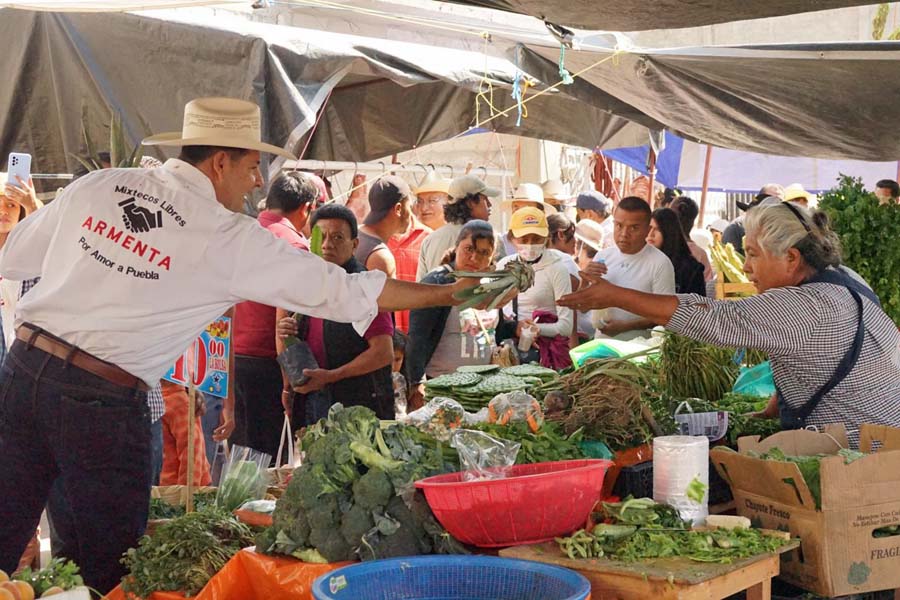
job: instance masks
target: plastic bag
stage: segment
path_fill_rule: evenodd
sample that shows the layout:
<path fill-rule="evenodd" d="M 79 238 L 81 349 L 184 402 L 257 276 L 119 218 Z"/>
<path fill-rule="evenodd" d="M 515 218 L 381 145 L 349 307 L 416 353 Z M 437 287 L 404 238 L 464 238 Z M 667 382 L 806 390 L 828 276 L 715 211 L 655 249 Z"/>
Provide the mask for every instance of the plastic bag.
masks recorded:
<path fill-rule="evenodd" d="M 276 357 L 279 364 L 284 370 L 292 387 L 298 387 L 304 385 L 309 378 L 302 373 L 306 369 L 317 369 L 319 366 L 315 358 L 309 345 L 305 341 L 299 340 L 286 347 L 287 348 Z"/>
<path fill-rule="evenodd" d="M 478 412 L 474 413 L 466 412 L 464 419 L 464 423 L 466 426 L 478 424 L 483 423 L 487 423 L 489 418 L 489 412 L 488 407 L 482 407 Z"/>
<path fill-rule="evenodd" d="M 514 391 L 496 395 L 488 404 L 488 422 L 503 425 L 518 422 L 526 422 L 533 433 L 537 433 L 543 424 L 544 416 L 540 405 L 534 397 L 522 391 Z"/>
<path fill-rule="evenodd" d="M 448 441 L 454 430 L 462 426 L 466 417 L 465 409 L 454 399 L 443 397 L 435 397 L 421 408 L 408 414 L 406 418 L 406 423 L 416 426 L 440 441 Z"/>
<path fill-rule="evenodd" d="M 504 479 L 510 467 L 515 464 L 520 444 L 506 440 L 501 440 L 479 431 L 461 429 L 454 432 L 451 441 L 451 446 L 457 449 L 459 455 L 463 481 L 471 481 Z"/>
<path fill-rule="evenodd" d="M 679 427 L 680 435 L 693 436 L 706 436 L 710 442 L 715 442 L 725 437 L 728 428 L 729 414 L 725 411 L 694 413 L 689 403 L 685 401 L 679 404 L 673 416 L 674 420 Z M 682 409 L 688 410 L 687 414 L 681 414 Z"/>
<path fill-rule="evenodd" d="M 273 457 L 265 453 L 241 446 L 233 446 L 227 461 L 223 467 L 221 483 L 217 490 L 216 505 L 230 513 L 249 500 L 258 500 L 264 498 L 269 483 L 266 471 Z"/>
<path fill-rule="evenodd" d="M 769 360 L 750 368 L 742 368 L 739 376 L 733 388 L 734 393 L 765 398 L 771 397 L 776 391 L 772 372 Z"/>

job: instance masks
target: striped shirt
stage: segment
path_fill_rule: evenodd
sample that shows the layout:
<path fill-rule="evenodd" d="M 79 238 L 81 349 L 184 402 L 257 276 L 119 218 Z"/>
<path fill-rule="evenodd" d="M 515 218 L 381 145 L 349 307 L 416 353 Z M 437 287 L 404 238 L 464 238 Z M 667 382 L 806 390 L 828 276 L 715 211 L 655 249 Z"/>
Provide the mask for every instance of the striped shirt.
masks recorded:
<path fill-rule="evenodd" d="M 771 289 L 762 294 L 738 301 L 717 301 L 697 295 L 678 295 L 679 304 L 666 329 L 709 343 L 724 346 L 756 348 L 768 352 L 776 385 L 788 406 L 797 411 L 830 379 L 853 342 L 857 328 L 858 312 L 856 303 L 847 288 L 827 283 L 814 283 L 801 286 Z M 853 444 L 858 444 L 858 426 L 867 423 L 900 426 L 900 331 L 885 313 L 863 296 L 863 323 L 866 333 L 858 362 L 845 379 L 826 395 L 806 421 L 806 425 L 820 427 L 830 424 L 843 423 Z"/>

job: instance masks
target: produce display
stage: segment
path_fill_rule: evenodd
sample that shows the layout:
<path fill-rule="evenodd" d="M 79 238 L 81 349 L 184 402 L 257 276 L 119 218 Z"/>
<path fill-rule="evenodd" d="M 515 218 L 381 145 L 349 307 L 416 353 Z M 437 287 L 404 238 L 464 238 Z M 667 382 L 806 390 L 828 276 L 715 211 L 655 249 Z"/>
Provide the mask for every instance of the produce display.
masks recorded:
<path fill-rule="evenodd" d="M 660 347 L 659 364 L 659 380 L 663 391 L 670 397 L 684 399 L 696 398 L 715 403 L 731 390 L 739 372 L 739 366 L 733 360 L 734 350 L 714 346 L 672 333 L 667 333 Z"/>
<path fill-rule="evenodd" d="M 729 243 L 723 245 L 718 241 L 714 240 L 710 248 L 710 255 L 714 269 L 719 273 L 723 274 L 726 282 L 731 283 L 748 283 L 750 282 L 743 269 L 744 259 L 741 255 L 737 253 L 733 245 Z"/>
<path fill-rule="evenodd" d="M 764 460 L 770 460 L 784 462 L 790 462 L 796 464 L 814 499 L 817 509 L 821 507 L 821 480 L 820 473 L 821 459 L 830 456 L 822 454 L 809 456 L 793 456 L 787 455 L 779 448 L 775 447 L 760 455 L 754 453 L 750 454 Z M 847 465 L 867 455 L 857 450 L 845 449 L 840 449 L 837 455 L 842 457 Z"/>
<path fill-rule="evenodd" d="M 122 584 L 124 592 L 146 600 L 153 593 L 159 591 L 183 592 L 188 596 L 194 595 L 240 550 L 253 544 L 252 531 L 229 513 L 215 507 L 207 508 L 178 517 L 159 526 L 152 537 L 144 536 L 140 541 L 138 547 L 129 549 L 122 561 L 128 572 Z"/>
<path fill-rule="evenodd" d="M 427 381 L 425 385 L 425 396 L 427 401 L 439 397 L 446 397 L 454 399 L 467 410 L 474 413 L 487 406 L 496 395 L 518 391 L 527 391 L 534 387 L 556 379 L 558 375 L 555 371 L 538 365 L 526 364 L 501 369 L 493 365 L 473 367 L 461 367 L 456 372 L 443 375 Z"/>
<path fill-rule="evenodd" d="M 691 407 L 696 412 L 703 412 L 724 411 L 729 413 L 726 437 L 729 446 L 736 447 L 738 438 L 757 435 L 763 438 L 776 433 L 781 430 L 780 423 L 777 419 L 756 418 L 752 414 L 762 411 L 768 403 L 768 399 L 731 393 L 727 393 L 718 402 L 691 401 Z"/>
<path fill-rule="evenodd" d="M 490 272 L 474 272 L 454 271 L 448 274 L 453 278 L 476 278 L 480 280 L 481 284 L 455 293 L 454 298 L 464 302 L 459 306 L 459 310 L 487 304 L 486 310 L 494 310 L 510 294 L 515 290 L 523 292 L 530 288 L 534 282 L 534 269 L 528 264 L 518 260 L 508 262 L 504 269 Z"/>
<path fill-rule="evenodd" d="M 173 505 L 160 498 L 151 498 L 149 512 L 148 520 L 155 520 L 170 519 L 182 516 L 186 513 L 184 505 Z M 205 508 L 216 504 L 216 491 L 196 492 L 193 497 L 195 510 L 201 510 Z"/>
<path fill-rule="evenodd" d="M 35 571 L 30 567 L 26 567 L 15 574 L 11 581 L 6 573 L 0 570 L 0 597 L 4 600 L 27 600 L 37 598 L 51 597 L 84 585 L 83 580 L 79 573 L 79 567 L 73 562 L 58 558 L 52 558 L 46 567 Z"/>
<path fill-rule="evenodd" d="M 533 432 L 527 423 L 512 423 L 505 425 L 483 423 L 469 427 L 483 432 L 495 438 L 511 441 L 521 445 L 517 455 L 516 464 L 530 464 L 544 462 L 550 462 L 586 458 L 580 446 L 583 439 L 583 430 L 578 430 L 569 435 L 563 434 L 556 423 L 545 423 L 537 432 Z"/>
<path fill-rule="evenodd" d="M 414 427 L 394 424 L 383 430 L 374 412 L 364 407 L 343 407 L 336 403 L 330 410 L 328 416 L 307 431 L 301 441 L 307 460 L 296 470 L 284 494 L 277 502 L 272 526 L 256 537 L 257 549 L 262 552 L 294 556 L 307 562 L 333 562 L 358 559 L 366 560 L 435 553 L 464 553 L 465 549 L 449 536 L 434 518 L 421 493 L 415 492 L 412 484 L 417 480 L 432 475 L 455 470 L 445 459 L 439 443 L 422 443 L 427 436 Z"/>
<path fill-rule="evenodd" d="M 559 423 L 565 433 L 571 434 L 583 428 L 585 437 L 603 441 L 612 449 L 621 449 L 640 444 L 649 439 L 652 433 L 647 419 L 644 395 L 648 393 L 651 372 L 647 366 L 622 359 L 588 360 L 581 368 L 542 385 L 535 390 L 535 394 L 544 398 L 545 420 Z"/>
<path fill-rule="evenodd" d="M 570 536 L 556 539 L 560 548 L 570 559 L 581 559 L 606 557 L 626 562 L 632 562 L 647 559 L 681 557 L 700 562 L 730 563 L 734 560 L 777 551 L 787 541 L 782 538 L 769 536 L 757 530 L 738 527 L 689 530 L 672 507 L 659 504 L 648 498 L 631 498 L 619 503 L 603 503 L 605 517 L 610 521 L 595 526 L 590 531 L 580 530 Z"/>

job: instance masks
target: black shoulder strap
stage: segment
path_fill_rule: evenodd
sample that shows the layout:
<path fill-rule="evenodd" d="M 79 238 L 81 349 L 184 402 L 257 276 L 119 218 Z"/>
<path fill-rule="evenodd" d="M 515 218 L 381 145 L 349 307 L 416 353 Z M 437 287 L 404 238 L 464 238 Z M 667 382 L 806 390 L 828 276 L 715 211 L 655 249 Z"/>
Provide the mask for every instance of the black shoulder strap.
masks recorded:
<path fill-rule="evenodd" d="M 854 287 L 846 286 L 856 302 L 858 310 L 858 321 L 856 333 L 852 344 L 838 365 L 836 370 L 829 381 L 812 396 L 795 414 L 803 421 L 810 416 L 824 397 L 846 378 L 857 362 L 864 342 L 865 330 L 863 322 L 863 305 L 861 296 Z"/>

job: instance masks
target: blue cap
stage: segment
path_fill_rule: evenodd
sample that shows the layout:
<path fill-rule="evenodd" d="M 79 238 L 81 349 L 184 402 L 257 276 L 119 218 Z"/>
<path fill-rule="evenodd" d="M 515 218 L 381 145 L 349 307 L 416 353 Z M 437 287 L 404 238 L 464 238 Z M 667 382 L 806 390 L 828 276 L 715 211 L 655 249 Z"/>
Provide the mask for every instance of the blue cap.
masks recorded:
<path fill-rule="evenodd" d="M 576 209 L 589 210 L 593 210 L 601 214 L 610 214 L 612 207 L 612 202 L 606 196 L 599 192 L 591 190 L 580 193 L 577 197 L 576 204 Z"/>

